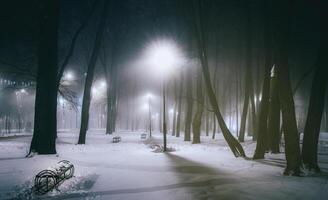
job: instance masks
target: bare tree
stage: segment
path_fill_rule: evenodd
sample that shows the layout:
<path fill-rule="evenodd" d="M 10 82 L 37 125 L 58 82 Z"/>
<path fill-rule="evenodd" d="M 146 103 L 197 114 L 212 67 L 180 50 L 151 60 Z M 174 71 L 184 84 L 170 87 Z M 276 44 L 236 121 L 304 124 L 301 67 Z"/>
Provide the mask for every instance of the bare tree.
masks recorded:
<path fill-rule="evenodd" d="M 194 0 L 190 3 L 188 3 L 190 6 L 189 15 L 192 19 L 192 23 L 193 31 L 192 30 L 193 35 L 196 40 L 199 56 L 201 62 L 202 72 L 206 88 L 207 94 L 213 110 L 217 118 L 224 137 L 228 144 L 231 150 L 236 157 L 240 156 L 245 157 L 246 156 L 243 148 L 238 141 L 231 133 L 228 128 L 221 114 L 215 94 L 213 88 L 210 77 L 210 74 L 208 64 L 206 40 L 206 32 L 204 24 L 205 17 L 204 12 L 204 6 L 205 2 L 200 0 Z"/>
<path fill-rule="evenodd" d="M 41 154 L 56 154 L 56 138 L 57 126 L 56 122 L 57 102 L 57 87 L 56 81 L 58 69 L 57 60 L 58 23 L 59 13 L 59 1 L 40 1 L 38 5 L 39 7 L 39 20 L 40 25 L 38 53 L 39 59 L 38 59 L 37 82 L 36 92 L 35 109 L 34 130 L 30 148 L 30 153 L 35 152 Z"/>
<path fill-rule="evenodd" d="M 93 81 L 94 73 L 94 71 L 99 53 L 103 36 L 105 29 L 106 18 L 110 2 L 109 0 L 105 0 L 102 11 L 101 16 L 100 22 L 98 26 L 97 32 L 94 45 L 91 56 L 89 62 L 87 71 L 87 75 L 84 89 L 82 106 L 81 117 L 81 125 L 79 137 L 78 142 L 78 144 L 85 144 L 86 134 L 88 128 L 89 116 L 89 111 L 91 99 L 91 89 Z"/>

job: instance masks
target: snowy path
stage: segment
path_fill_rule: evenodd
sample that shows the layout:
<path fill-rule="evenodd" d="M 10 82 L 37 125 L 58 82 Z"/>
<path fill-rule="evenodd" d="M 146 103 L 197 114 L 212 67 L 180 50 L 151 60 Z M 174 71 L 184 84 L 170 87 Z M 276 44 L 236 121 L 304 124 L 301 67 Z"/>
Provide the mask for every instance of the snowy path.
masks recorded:
<path fill-rule="evenodd" d="M 64 133 L 59 135 L 57 148 L 59 156 L 38 156 L 28 159 L 24 158 L 31 137 L 15 137 L 0 140 L 0 199 L 9 199 L 15 197 L 23 199 L 29 198 L 44 199 L 131 199 L 149 200 L 158 199 L 170 200 L 177 199 L 261 199 L 325 199 L 328 195 L 328 172 L 327 168 L 328 158 L 326 151 L 322 152 L 320 158 L 320 163 L 325 171 L 319 176 L 309 176 L 301 178 L 295 177 L 286 177 L 281 174 L 285 163 L 283 155 L 268 155 L 266 160 L 250 161 L 233 157 L 222 138 L 213 141 L 205 137 L 202 138 L 203 143 L 194 145 L 171 136 L 168 137 L 168 145 L 177 151 L 167 153 L 154 153 L 150 146 L 140 139 L 140 133 L 121 133 L 122 143 L 111 143 L 112 136 L 104 135 L 97 133 L 89 133 L 86 145 L 74 145 L 77 140 L 77 135 Z M 33 185 L 32 181 L 35 174 L 63 159 L 70 160 L 75 166 L 76 170 L 75 177 L 65 182 L 59 187 L 60 191 L 54 191 L 46 195 L 37 197 L 30 193 L 29 188 Z M 248 155 L 252 155 L 254 144 L 249 141 L 244 146 Z M 161 143 L 161 135 L 156 135 L 152 143 Z"/>

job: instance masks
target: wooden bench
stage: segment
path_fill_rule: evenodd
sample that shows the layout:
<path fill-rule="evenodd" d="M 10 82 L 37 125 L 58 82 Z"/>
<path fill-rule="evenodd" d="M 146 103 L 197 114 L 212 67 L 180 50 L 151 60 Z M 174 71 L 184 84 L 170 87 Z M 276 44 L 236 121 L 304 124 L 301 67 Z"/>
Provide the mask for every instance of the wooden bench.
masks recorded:
<path fill-rule="evenodd" d="M 147 134 L 146 133 L 142 133 L 141 135 L 141 139 L 146 139 L 147 138 Z"/>
<path fill-rule="evenodd" d="M 121 141 L 121 137 L 120 136 L 116 136 L 112 138 L 112 142 L 115 143 L 119 143 Z"/>

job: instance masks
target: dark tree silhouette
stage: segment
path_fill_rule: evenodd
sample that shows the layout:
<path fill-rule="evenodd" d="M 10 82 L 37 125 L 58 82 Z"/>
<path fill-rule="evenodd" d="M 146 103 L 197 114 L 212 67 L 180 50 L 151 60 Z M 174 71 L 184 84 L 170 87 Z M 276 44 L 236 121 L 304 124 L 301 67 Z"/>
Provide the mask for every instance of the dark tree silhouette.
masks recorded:
<path fill-rule="evenodd" d="M 250 94 L 250 87 L 252 76 L 251 70 L 252 58 L 252 47 L 251 49 L 252 41 L 251 24 L 251 20 L 250 1 L 247 1 L 247 6 L 246 4 L 247 10 L 247 15 L 246 36 L 246 63 L 245 84 L 245 92 L 244 103 L 242 112 L 240 130 L 238 139 L 240 142 L 244 142 L 245 133 L 247 116 L 249 105 L 251 95 Z"/>
<path fill-rule="evenodd" d="M 93 81 L 94 73 L 94 71 L 99 53 L 102 40 L 104 31 L 105 31 L 106 18 L 110 2 L 109 0 L 105 0 L 103 6 L 102 11 L 100 17 L 100 21 L 98 26 L 94 45 L 90 59 L 88 65 L 87 73 L 84 90 L 83 97 L 81 116 L 81 125 L 79 137 L 78 142 L 78 144 L 85 144 L 86 134 L 88 128 L 89 116 L 89 111 L 91 99 L 91 89 Z"/>
<path fill-rule="evenodd" d="M 184 80 L 184 76 L 182 72 L 180 74 L 181 80 L 178 82 L 180 82 L 179 87 L 178 100 L 177 105 L 178 103 L 177 107 L 178 115 L 177 113 L 176 126 L 176 137 L 180 137 L 181 124 L 181 120 L 182 104 L 183 86 Z"/>
<path fill-rule="evenodd" d="M 273 153 L 279 153 L 280 151 L 279 145 L 280 143 L 280 111 L 279 96 L 279 92 L 277 86 L 277 74 L 275 66 L 274 65 L 271 71 L 270 90 L 270 101 L 268 119 L 268 140 L 267 145 L 268 143 L 268 149 Z"/>
<path fill-rule="evenodd" d="M 185 112 L 186 110 L 185 117 L 185 126 L 184 137 L 184 141 L 190 141 L 191 139 L 191 131 L 192 119 L 193 105 L 192 86 L 192 75 L 191 70 L 187 70 L 186 73 L 186 97 Z"/>
<path fill-rule="evenodd" d="M 193 138 L 192 142 L 193 144 L 197 144 L 200 143 L 201 127 L 202 121 L 202 117 L 204 110 L 204 99 L 202 83 L 203 82 L 202 75 L 200 70 L 197 70 L 200 68 L 197 68 L 196 72 L 197 72 L 196 91 L 197 101 L 197 105 L 195 113 L 192 124 L 193 130 Z"/>
<path fill-rule="evenodd" d="M 216 116 L 224 137 L 228 144 L 231 150 L 236 157 L 240 156 L 245 157 L 246 156 L 243 148 L 238 141 L 231 133 L 228 128 L 221 114 L 216 96 L 214 92 L 210 77 L 210 72 L 209 72 L 206 41 L 206 32 L 204 24 L 205 16 L 204 12 L 205 2 L 198 0 L 193 0 L 192 2 L 188 3 L 190 8 L 188 13 L 190 18 L 191 16 L 192 34 L 196 41 L 196 45 L 198 49 L 199 57 L 201 62 L 202 72 L 206 88 L 206 91 L 213 110 Z"/>
<path fill-rule="evenodd" d="M 57 126 L 56 122 L 57 102 L 57 86 L 56 81 L 58 69 L 57 60 L 57 51 L 58 29 L 59 5 L 59 1 L 52 0 L 50 1 L 38 1 L 39 13 L 39 20 L 40 25 L 39 30 L 38 60 L 37 81 L 35 107 L 34 130 L 30 148 L 30 153 L 35 152 L 39 154 L 56 154 L 56 138 Z"/>
<path fill-rule="evenodd" d="M 318 159 L 317 155 L 318 147 L 318 143 L 322 117 L 325 105 L 325 98 L 327 83 L 327 68 L 328 64 L 326 56 L 328 43 L 327 40 L 327 30 L 326 26 L 325 21 L 321 21 L 321 29 L 320 46 L 318 52 L 318 56 L 315 68 L 315 74 L 313 78 L 309 105 L 307 118 L 304 133 L 302 152 L 302 159 L 305 167 L 311 170 L 320 171 L 318 164 Z M 320 5 L 321 20 L 326 19 L 327 15 L 325 10 L 324 12 Z"/>

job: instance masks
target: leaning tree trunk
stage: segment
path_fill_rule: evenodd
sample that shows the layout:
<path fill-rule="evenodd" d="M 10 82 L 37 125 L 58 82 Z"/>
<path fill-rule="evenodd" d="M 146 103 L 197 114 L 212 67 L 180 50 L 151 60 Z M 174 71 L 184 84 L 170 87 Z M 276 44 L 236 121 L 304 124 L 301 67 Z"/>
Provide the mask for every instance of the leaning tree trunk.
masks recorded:
<path fill-rule="evenodd" d="M 284 136 L 285 142 L 285 152 L 287 164 L 284 174 L 289 175 L 299 175 L 300 171 L 301 161 L 300 154 L 299 137 L 296 120 L 295 113 L 294 102 L 292 94 L 291 85 L 289 78 L 289 72 L 288 66 L 284 65 L 280 67 L 277 67 L 278 71 L 279 91 L 279 96 L 282 113 L 283 125 Z"/>
<path fill-rule="evenodd" d="M 253 159 L 263 159 L 264 157 L 267 146 L 267 122 L 269 106 L 270 83 L 270 69 L 272 65 L 272 35 L 269 24 L 271 24 L 269 11 L 267 9 L 265 24 L 266 22 L 265 31 L 265 59 L 264 74 L 264 78 L 262 88 L 262 96 L 260 102 L 259 109 L 259 113 L 257 123 L 256 133 L 255 134 L 257 138 L 257 143 L 255 152 L 253 156 Z M 268 8 L 268 5 L 266 4 L 266 8 Z"/>
<path fill-rule="evenodd" d="M 245 75 L 245 96 L 243 108 L 241 119 L 241 122 L 239 135 L 238 139 L 240 142 L 244 142 L 245 132 L 247 116 L 249 106 L 250 94 L 249 96 L 250 90 L 250 81 L 251 77 L 250 68 L 250 61 L 248 61 L 247 67 Z M 247 58 L 247 60 L 249 59 L 251 58 Z M 247 55 L 250 56 L 252 55 Z"/>
<path fill-rule="evenodd" d="M 288 46 L 291 14 L 292 10 L 292 1 L 286 1 L 288 2 L 280 2 L 275 6 L 276 10 L 275 11 L 279 10 L 279 14 L 275 12 L 276 16 L 274 16 L 276 26 L 275 28 L 276 34 L 275 32 L 276 39 L 275 43 L 278 44 L 277 55 L 278 58 L 277 63 L 277 73 L 279 93 L 279 98 L 282 114 L 282 118 L 283 128 L 285 143 L 285 153 L 287 164 L 284 173 L 286 175 L 291 175 L 296 176 L 300 175 L 301 159 L 299 141 L 299 136 L 296 119 L 294 102 L 290 79 L 289 71 L 288 58 Z M 285 6 L 283 6 L 279 3 L 281 3 Z"/>
<path fill-rule="evenodd" d="M 309 106 L 307 119 L 304 131 L 303 145 L 302 150 L 302 156 L 303 162 L 307 168 L 311 170 L 320 171 L 318 164 L 317 152 L 318 148 L 318 142 L 320 130 L 322 116 L 324 107 L 325 93 L 326 89 L 327 81 L 325 70 L 327 64 L 323 65 L 324 63 L 318 64 L 319 66 L 317 68 L 316 73 L 313 80 L 310 99 L 310 104 Z M 325 59 L 324 57 L 319 59 Z"/>
<path fill-rule="evenodd" d="M 263 80 L 262 96 L 260 104 L 258 120 L 257 129 L 257 142 L 256 149 L 254 154 L 253 159 L 263 159 L 266 150 L 267 144 L 267 120 L 268 116 L 269 100 L 269 94 L 270 86 L 269 81 L 270 78 L 269 67 L 265 67 L 264 82 Z M 270 63 L 268 61 L 267 65 Z"/>
<path fill-rule="evenodd" d="M 212 139 L 215 139 L 216 127 L 216 117 L 214 112 L 213 115 L 213 126 Z"/>
<path fill-rule="evenodd" d="M 81 125 L 79 137 L 78 142 L 78 144 L 85 144 L 86 134 L 88 128 L 89 118 L 89 111 L 91 100 L 91 89 L 93 81 L 94 74 L 94 70 L 96 65 L 96 63 L 100 49 L 101 44 L 103 36 L 105 29 L 106 18 L 108 10 L 109 2 L 111 2 L 106 0 L 103 7 L 101 16 L 101 20 L 98 26 L 98 28 L 95 41 L 94 46 L 88 66 L 87 73 L 84 90 L 82 106 L 81 117 Z"/>
<path fill-rule="evenodd" d="M 206 31 L 204 25 L 204 21 L 203 16 L 204 18 L 203 7 L 203 2 L 200 0 L 195 0 L 190 3 L 191 7 L 191 13 L 190 13 L 193 18 L 193 22 L 194 34 L 196 41 L 198 49 L 199 56 L 201 63 L 202 70 L 203 76 L 205 83 L 207 94 L 213 110 L 218 120 L 222 133 L 230 148 L 233 153 L 236 157 L 244 157 L 246 156 L 243 148 L 238 141 L 231 133 L 228 128 L 221 114 L 215 94 L 213 88 L 210 77 L 210 74 L 208 64 L 207 52 L 205 36 Z"/>
<path fill-rule="evenodd" d="M 192 125 L 193 129 L 193 139 L 192 143 L 195 144 L 196 144 L 200 143 L 201 127 L 202 115 L 203 115 L 204 107 L 204 96 L 202 90 L 203 90 L 202 83 L 202 78 L 201 74 L 198 74 L 199 71 L 197 69 L 197 106 L 195 114 Z"/>
<path fill-rule="evenodd" d="M 311 94 L 306 123 L 304 131 L 303 145 L 302 150 L 302 156 L 303 162 L 307 168 L 311 170 L 320 171 L 318 164 L 318 159 L 317 155 L 318 147 L 318 143 L 322 118 L 323 112 L 325 105 L 325 98 L 327 83 L 327 68 L 328 64 L 326 56 L 327 48 L 328 45 L 327 40 L 327 32 L 322 30 L 321 37 L 321 42 L 319 51 L 319 55 L 316 64 L 316 69 L 312 84 Z M 323 24 L 322 27 L 323 30 Z"/>
<path fill-rule="evenodd" d="M 58 69 L 57 60 L 58 23 L 59 13 L 59 1 L 52 0 L 50 1 L 40 1 L 40 13 L 39 17 L 40 27 L 39 31 L 38 62 L 37 83 L 36 92 L 35 107 L 34 130 L 29 153 L 34 152 L 41 154 L 56 154 L 56 138 L 57 126 L 56 122 L 57 104 L 57 94 L 56 81 Z"/>
<path fill-rule="evenodd" d="M 89 13 L 87 14 L 85 19 L 73 35 L 71 43 L 69 47 L 68 52 L 63 62 L 60 66 L 58 71 L 57 80 L 57 91 L 59 88 L 61 79 L 63 75 L 64 71 L 70 60 L 74 52 L 75 47 L 77 43 L 78 38 L 86 26 L 89 20 L 92 16 L 94 12 L 98 1 L 94 1 L 91 7 L 91 9 Z"/>

